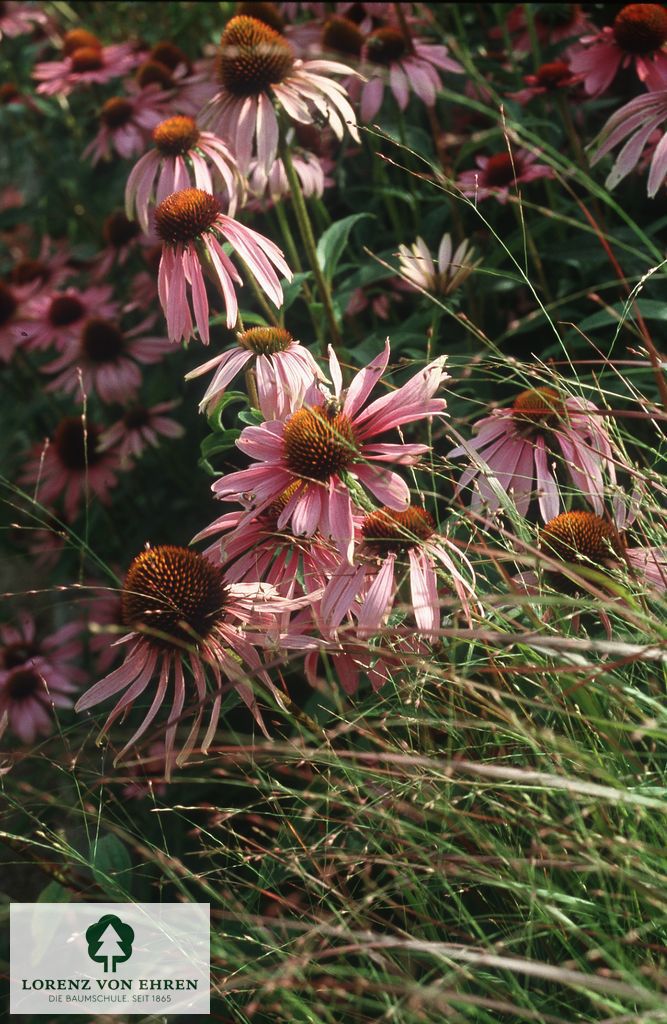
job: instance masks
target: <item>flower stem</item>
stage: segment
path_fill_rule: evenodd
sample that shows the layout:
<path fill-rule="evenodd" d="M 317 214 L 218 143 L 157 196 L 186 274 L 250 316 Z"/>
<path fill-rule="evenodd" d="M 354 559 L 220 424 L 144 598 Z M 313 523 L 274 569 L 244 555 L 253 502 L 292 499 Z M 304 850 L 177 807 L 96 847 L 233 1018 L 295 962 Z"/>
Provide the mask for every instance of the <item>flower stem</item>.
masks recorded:
<path fill-rule="evenodd" d="M 280 152 L 291 191 L 295 215 L 300 229 L 303 242 L 322 300 L 325 316 L 328 323 L 332 343 L 336 346 L 341 345 L 341 338 L 334 310 L 331 290 L 320 265 L 311 223 L 300 183 L 292 161 L 289 145 L 283 132 L 281 139 Z"/>
<path fill-rule="evenodd" d="M 257 389 L 255 372 L 253 368 L 248 368 L 245 372 L 244 377 L 250 405 L 253 408 L 259 410 L 259 401 Z"/>

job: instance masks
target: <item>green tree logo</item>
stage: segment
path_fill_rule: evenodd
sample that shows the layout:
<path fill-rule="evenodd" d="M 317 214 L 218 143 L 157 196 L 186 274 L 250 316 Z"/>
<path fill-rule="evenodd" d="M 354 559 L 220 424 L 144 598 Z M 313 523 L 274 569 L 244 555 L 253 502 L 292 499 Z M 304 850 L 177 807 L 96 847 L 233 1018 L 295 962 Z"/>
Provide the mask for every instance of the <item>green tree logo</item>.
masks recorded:
<path fill-rule="evenodd" d="M 134 939 L 134 930 L 115 915 L 109 914 L 102 916 L 99 920 L 88 928 L 86 932 L 86 938 L 88 945 L 88 955 L 94 962 L 103 963 L 105 972 L 115 972 L 117 964 L 127 961 L 132 954 L 132 946 Z"/>

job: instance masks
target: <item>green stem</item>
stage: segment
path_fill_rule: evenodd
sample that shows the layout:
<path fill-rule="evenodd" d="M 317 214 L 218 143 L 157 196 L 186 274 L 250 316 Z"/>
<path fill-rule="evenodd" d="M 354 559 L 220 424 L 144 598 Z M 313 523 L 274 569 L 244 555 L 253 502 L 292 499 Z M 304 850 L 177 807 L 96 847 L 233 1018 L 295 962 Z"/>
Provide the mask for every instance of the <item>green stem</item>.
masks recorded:
<path fill-rule="evenodd" d="M 257 389 L 255 372 L 253 368 L 250 368 L 245 371 L 245 382 L 248 393 L 249 401 L 252 408 L 259 410 L 259 401 Z"/>
<path fill-rule="evenodd" d="M 268 301 L 258 285 L 253 275 L 248 270 L 248 278 L 252 289 L 255 295 L 256 299 L 269 323 L 275 326 L 281 326 L 281 322 L 278 316 L 271 307 Z"/>
<path fill-rule="evenodd" d="M 274 207 L 285 246 L 291 263 L 295 271 L 300 273 L 304 271 L 296 244 L 291 229 L 284 205 L 280 199 L 275 202 Z"/>
<path fill-rule="evenodd" d="M 295 214 L 301 233 L 303 243 L 315 278 L 322 301 L 326 318 L 331 336 L 330 340 L 336 346 L 341 346 L 341 338 L 334 310 L 331 290 L 320 265 L 310 219 L 299 180 L 292 161 L 290 149 L 283 132 L 280 144 L 280 155 L 283 161 L 290 188 Z"/>

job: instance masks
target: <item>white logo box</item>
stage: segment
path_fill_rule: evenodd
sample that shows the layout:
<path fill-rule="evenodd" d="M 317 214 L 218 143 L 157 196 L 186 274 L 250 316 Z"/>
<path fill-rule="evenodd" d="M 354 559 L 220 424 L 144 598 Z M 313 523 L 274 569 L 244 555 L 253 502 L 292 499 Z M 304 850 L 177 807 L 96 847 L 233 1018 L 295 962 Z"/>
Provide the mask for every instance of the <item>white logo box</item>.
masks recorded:
<path fill-rule="evenodd" d="M 10 905 L 10 1013 L 64 1015 L 118 1014 L 135 1015 L 187 1013 L 207 1016 L 210 1012 L 210 906 L 206 904 L 156 903 L 14 903 Z"/>

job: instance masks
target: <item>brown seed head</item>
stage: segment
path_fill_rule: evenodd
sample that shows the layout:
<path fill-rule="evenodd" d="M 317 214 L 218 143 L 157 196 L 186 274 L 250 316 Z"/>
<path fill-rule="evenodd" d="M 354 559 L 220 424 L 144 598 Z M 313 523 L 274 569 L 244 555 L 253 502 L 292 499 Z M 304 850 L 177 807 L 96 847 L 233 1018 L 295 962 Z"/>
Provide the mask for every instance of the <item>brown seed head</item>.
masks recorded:
<path fill-rule="evenodd" d="M 134 630 L 147 632 L 152 643 L 159 647 L 190 645 L 208 637 L 223 614 L 226 592 L 222 570 L 197 552 L 177 546 L 165 545 L 146 549 L 133 560 L 126 575 L 121 602 L 122 622 Z M 153 632 L 166 635 L 154 637 Z"/>
<path fill-rule="evenodd" d="M 11 288 L 2 282 L 0 282 L 0 327 L 10 322 L 18 308 L 18 303 Z"/>
<path fill-rule="evenodd" d="M 566 418 L 566 408 L 564 402 L 555 389 L 549 386 L 542 386 L 537 388 L 522 391 L 515 399 L 512 407 L 515 421 L 520 424 L 545 428 L 549 427 L 554 428 Z"/>
<path fill-rule="evenodd" d="M 82 48 L 97 49 L 102 49 L 102 44 L 96 36 L 84 29 L 74 29 L 67 32 L 63 39 L 63 56 L 70 56 L 77 50 Z"/>
<path fill-rule="evenodd" d="M 662 4 L 631 4 L 622 8 L 614 19 L 613 32 L 616 43 L 626 52 L 640 56 L 652 53 L 660 49 L 667 40 L 667 11 Z"/>
<path fill-rule="evenodd" d="M 48 314 L 48 319 L 52 326 L 57 327 L 61 327 L 68 326 L 76 322 L 84 316 L 85 312 L 85 308 L 83 304 L 76 296 L 64 294 L 54 297 L 50 304 Z"/>
<path fill-rule="evenodd" d="M 368 59 L 373 62 L 387 67 L 394 63 L 399 61 L 409 53 L 409 44 L 402 32 L 396 28 L 389 26 L 388 27 L 378 28 L 369 35 L 366 41 L 365 50 Z"/>
<path fill-rule="evenodd" d="M 269 2 L 253 2 L 249 0 L 249 2 L 239 2 L 236 6 L 236 15 L 249 16 L 262 22 L 277 32 L 282 33 L 284 29 L 284 20 L 276 4 Z"/>
<path fill-rule="evenodd" d="M 211 228 L 221 211 L 220 203 L 214 196 L 200 189 L 188 188 L 168 196 L 155 210 L 155 224 L 158 235 L 165 242 L 169 244 L 187 243 L 194 240 Z"/>
<path fill-rule="evenodd" d="M 53 438 L 53 444 L 62 463 L 68 470 L 82 472 L 99 461 L 102 456 L 97 449 L 100 430 L 88 421 L 85 430 L 80 417 L 68 417 L 60 421 Z"/>
<path fill-rule="evenodd" d="M 153 129 L 153 139 L 159 151 L 166 156 L 172 156 L 185 155 L 196 146 L 200 133 L 195 121 L 191 116 L 176 115 L 163 121 Z"/>
<path fill-rule="evenodd" d="M 258 19 L 242 15 L 232 18 L 223 32 L 216 61 L 216 71 L 218 80 L 225 90 L 237 96 L 255 96 L 267 91 L 271 85 L 282 82 L 290 73 L 294 64 L 294 56 L 290 46 L 280 34 Z"/>
<path fill-rule="evenodd" d="M 286 421 L 283 438 L 285 460 L 289 469 L 302 478 L 324 482 L 348 467 L 355 461 L 358 454 L 358 445 L 351 421 L 342 413 L 327 414 L 323 409 L 315 408 L 311 409 L 301 408 Z"/>
<path fill-rule="evenodd" d="M 286 350 L 294 340 L 290 332 L 283 328 L 277 327 L 256 327 L 247 330 L 237 335 L 239 345 L 258 354 L 269 355 Z"/>
<path fill-rule="evenodd" d="M 104 60 L 100 49 L 90 47 L 78 48 L 70 55 L 70 59 L 72 70 L 77 73 L 81 73 L 93 71 L 101 69 L 104 65 Z"/>
<path fill-rule="evenodd" d="M 322 50 L 331 51 L 354 57 L 360 56 L 363 47 L 364 37 L 357 25 L 348 18 L 334 14 L 326 21 L 322 33 L 321 40 Z"/>
<path fill-rule="evenodd" d="M 127 99 L 123 97 L 112 97 L 103 104 L 100 114 L 100 118 L 104 125 L 112 129 L 121 127 L 131 121 L 134 109 L 132 103 Z"/>
<path fill-rule="evenodd" d="M 81 338 L 81 349 L 90 362 L 101 365 L 116 362 L 125 350 L 124 334 L 115 323 L 101 318 L 90 318 L 84 325 Z"/>
<path fill-rule="evenodd" d="M 385 506 L 365 517 L 362 526 L 362 532 L 365 542 L 384 554 L 391 551 L 402 552 L 412 547 L 418 546 L 431 537 L 435 530 L 435 524 L 430 514 L 423 508 L 411 505 L 405 511 L 395 511 Z"/>

